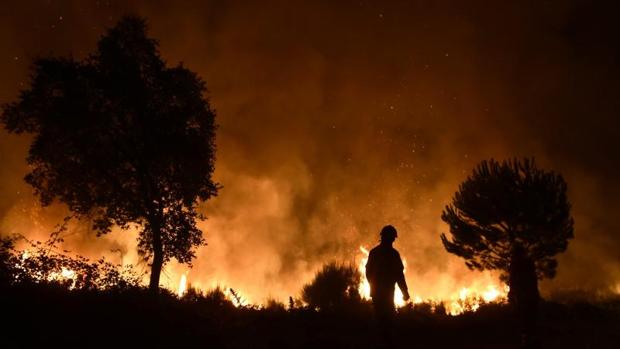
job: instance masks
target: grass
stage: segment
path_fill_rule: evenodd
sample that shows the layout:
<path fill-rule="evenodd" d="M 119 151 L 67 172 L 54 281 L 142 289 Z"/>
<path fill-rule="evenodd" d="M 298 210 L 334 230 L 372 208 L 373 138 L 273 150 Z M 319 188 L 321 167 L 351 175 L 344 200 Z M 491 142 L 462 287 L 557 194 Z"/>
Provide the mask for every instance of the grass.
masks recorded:
<path fill-rule="evenodd" d="M 28 284 L 2 287 L 0 305 L 3 315 L 3 341 L 7 348 L 49 345 L 65 347 L 89 347 L 130 346 L 145 347 L 270 348 L 375 348 L 380 341 L 369 304 L 361 302 L 357 308 L 323 311 L 317 311 L 307 307 L 291 308 L 274 301 L 264 308 L 250 307 L 234 307 L 219 289 L 204 294 L 190 290 L 181 300 L 165 291 L 158 297 L 153 297 L 144 288 L 129 288 L 118 291 L 78 290 L 69 291 L 61 286 L 52 284 Z M 402 308 L 395 320 L 394 339 L 404 347 L 440 348 L 517 348 L 518 336 L 509 309 L 502 305 L 486 305 L 476 312 L 454 317 L 431 312 L 425 307 Z M 544 301 L 541 311 L 539 330 L 545 348 L 616 348 L 620 340 L 620 324 L 619 301 L 615 300 L 604 304 L 577 303 L 569 305 Z"/>

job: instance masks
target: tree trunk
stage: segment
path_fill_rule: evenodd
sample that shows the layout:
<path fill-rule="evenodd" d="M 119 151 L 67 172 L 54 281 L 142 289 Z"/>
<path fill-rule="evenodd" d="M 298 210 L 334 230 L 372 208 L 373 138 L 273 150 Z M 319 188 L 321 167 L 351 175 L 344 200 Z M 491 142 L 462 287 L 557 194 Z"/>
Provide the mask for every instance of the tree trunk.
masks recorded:
<path fill-rule="evenodd" d="M 149 290 L 153 293 L 157 294 L 159 290 L 159 286 L 160 276 L 162 270 L 163 264 L 163 249 L 161 237 L 161 226 L 158 224 L 151 224 L 152 229 L 153 249 L 153 259 L 151 267 L 151 272 L 150 277 Z"/>

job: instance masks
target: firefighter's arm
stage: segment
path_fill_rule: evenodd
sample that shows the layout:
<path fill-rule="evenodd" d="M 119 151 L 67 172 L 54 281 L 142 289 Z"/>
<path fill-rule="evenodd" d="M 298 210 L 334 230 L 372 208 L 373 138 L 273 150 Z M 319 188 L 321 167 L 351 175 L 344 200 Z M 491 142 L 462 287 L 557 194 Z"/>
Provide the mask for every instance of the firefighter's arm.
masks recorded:
<path fill-rule="evenodd" d="M 397 283 L 403 295 L 403 299 L 407 302 L 410 298 L 407 285 L 403 274 L 402 278 L 401 276 L 397 282 Z"/>
<path fill-rule="evenodd" d="M 403 295 L 403 299 L 407 302 L 410 298 L 410 296 L 408 291 L 408 287 L 405 279 L 404 272 L 404 267 L 399 257 L 400 266 L 397 280 L 397 284 Z"/>

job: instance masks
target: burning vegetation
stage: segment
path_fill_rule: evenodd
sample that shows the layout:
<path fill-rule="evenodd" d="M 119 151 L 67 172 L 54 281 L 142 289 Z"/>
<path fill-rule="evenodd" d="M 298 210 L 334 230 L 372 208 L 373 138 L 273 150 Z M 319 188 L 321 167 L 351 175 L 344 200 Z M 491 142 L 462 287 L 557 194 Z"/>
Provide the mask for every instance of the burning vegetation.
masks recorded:
<path fill-rule="evenodd" d="M 63 241 L 59 232 L 54 232 L 48 241 L 31 241 L 21 237 L 6 238 L 2 240 L 1 256 L 3 281 L 9 284 L 55 284 L 70 291 L 75 290 L 101 290 L 137 288 L 143 287 L 147 276 L 136 272 L 132 265 L 115 265 L 102 259 L 93 262 L 82 256 L 71 256 L 70 251 L 60 249 L 59 245 Z M 345 264 L 328 263 L 317 274 L 315 278 L 301 290 L 300 297 L 290 296 L 291 307 L 301 307 L 308 306 L 313 309 L 322 310 L 331 309 L 347 302 L 368 302 L 370 298 L 370 286 L 363 272 L 369 253 L 364 247 L 360 247 L 360 261 L 357 267 Z M 430 297 L 426 299 L 414 294 L 410 303 L 403 301 L 402 294 L 399 289 L 395 292 L 394 301 L 398 308 L 423 304 L 432 310 L 455 316 L 467 312 L 475 312 L 481 305 L 494 303 L 501 304 L 506 302 L 508 286 L 489 285 L 485 288 L 463 287 L 446 299 Z M 236 307 L 254 307 L 259 309 L 282 300 L 275 300 L 253 303 L 242 292 L 230 287 L 218 286 L 212 289 L 202 290 L 192 286 L 187 272 L 180 274 L 178 287 L 169 289 L 180 299 L 197 294 L 208 294 L 212 299 L 214 294 L 221 294 L 221 298 L 229 302 Z M 27 247 L 19 248 L 15 247 L 16 243 Z"/>
<path fill-rule="evenodd" d="M 131 265 L 115 265 L 102 258 L 96 261 L 91 261 L 86 257 L 69 255 L 70 251 L 60 250 L 59 245 L 63 241 L 58 232 L 51 234 L 50 239 L 44 242 L 27 240 L 23 237 L 2 238 L 0 252 L 0 267 L 2 271 L 2 282 L 9 285 L 34 284 L 55 284 L 70 291 L 77 290 L 94 290 L 103 291 L 111 289 L 123 289 L 141 287 L 143 276 L 136 273 Z M 29 246 L 21 250 L 15 247 L 16 241 Z"/>
<path fill-rule="evenodd" d="M 3 239 L 0 251 L 0 304 L 11 321 L 4 325 L 7 333 L 4 339 L 8 345 L 43 345 L 47 337 L 69 342 L 77 339 L 92 340 L 92 329 L 113 323 L 115 334 L 137 345 L 152 344 L 158 346 L 191 345 L 205 343 L 224 348 L 271 348 L 275 347 L 287 348 L 312 343 L 323 346 L 337 345 L 372 348 L 376 340 L 371 305 L 364 293 L 365 279 L 356 264 L 337 263 L 327 264 L 303 290 L 303 299 L 291 297 L 286 304 L 276 300 L 268 300 L 261 304 L 252 304 L 239 292 L 231 288 L 217 287 L 203 291 L 192 286 L 188 276 L 182 273 L 178 289 L 170 290 L 163 289 L 155 299 L 145 286 L 148 278 L 125 272 L 121 268 L 101 261 L 93 263 L 83 258 L 66 256 L 64 251 L 55 249 L 52 242 L 33 243 L 25 250 L 16 249 L 11 240 Z M 486 288 L 462 288 L 450 299 L 441 301 L 413 296 L 413 302 L 398 307 L 394 341 L 403 345 L 415 340 L 417 345 L 444 347 L 459 345 L 463 348 L 476 348 L 483 344 L 500 347 L 508 341 L 517 341 L 518 337 L 509 309 L 505 303 L 506 292 L 494 286 Z M 542 338 L 548 343 L 559 343 L 569 348 L 586 343 L 599 343 L 603 349 L 616 341 L 617 332 L 614 326 L 620 319 L 617 301 L 595 306 L 581 303 L 570 305 L 543 303 L 541 328 L 549 329 Z M 29 336 L 23 336 L 19 327 L 28 325 Z M 360 259 L 367 256 L 360 252 Z"/>
<path fill-rule="evenodd" d="M 70 306 L 79 319 L 81 304 L 95 304 L 103 314 L 107 305 L 127 316 L 127 309 L 147 311 L 139 318 L 157 329 L 188 327 L 195 336 L 205 327 L 217 328 L 208 334 L 219 338 L 219 329 L 228 334 L 228 342 L 240 328 L 269 331 L 267 347 L 277 342 L 266 318 L 302 339 L 301 328 L 326 330 L 325 324 L 356 334 L 372 328 L 371 286 L 364 273 L 376 221 L 397 221 L 413 233 L 402 241 L 404 271 L 411 284 L 411 299 L 407 302 L 398 287 L 394 294 L 397 324 L 412 331 L 419 322 L 456 324 L 466 329 L 472 316 L 480 316 L 489 327 L 514 335 L 521 324 L 520 314 L 538 317 L 538 279 L 553 278 L 559 265 L 555 256 L 565 251 L 575 232 L 566 183 L 559 173 L 539 169 L 531 158 L 480 162 L 462 183 L 440 215 L 428 191 L 401 193 L 427 177 L 385 176 L 377 163 L 375 174 L 345 189 L 353 192 L 375 182 L 380 184 L 365 193 L 372 199 L 359 200 L 362 195 L 337 191 L 323 198 L 323 188 L 306 163 L 290 165 L 274 178 L 244 177 L 229 167 L 223 171 L 240 182 L 229 204 L 208 206 L 222 187 L 212 179 L 215 168 L 215 114 L 206 95 L 206 85 L 198 75 L 181 65 L 169 68 L 159 52 L 158 42 L 148 37 L 145 20 L 132 16 L 123 18 L 101 38 L 94 53 L 84 60 L 51 57 L 34 60 L 32 81 L 15 102 L 4 105 L 0 120 L 9 132 L 32 137 L 25 180 L 33 188 L 42 208 L 64 206 L 66 215 L 78 221 L 70 230 L 69 218 L 45 243 L 32 238 L 45 229 L 24 236 L 3 238 L 0 242 L 0 290 L 27 304 L 21 291 L 30 296 L 49 296 Z M 259 198 L 251 207 L 238 207 L 248 195 Z M 63 239 L 70 236 L 78 242 L 75 255 Z M 120 254 L 120 263 L 114 265 L 100 254 L 108 255 Z M 206 223 L 204 213 L 215 207 L 216 219 Z M 387 155 L 393 140 L 378 137 Z M 211 245 L 207 247 L 203 231 L 215 231 Z M 408 171 L 414 166 L 401 160 L 396 171 Z M 435 189 L 446 202 L 452 189 Z M 544 314 L 558 316 L 564 309 L 546 309 Z M 617 317 L 617 312 L 602 312 L 604 320 Z M 343 172 L 342 182 L 353 182 L 351 173 Z M 169 312 L 173 314 L 166 323 L 160 315 Z M 83 257 L 81 247 L 96 258 Z M 442 243 L 446 251 L 429 248 Z M 329 262 L 348 258 L 352 263 Z M 410 260 L 428 254 L 433 258 Z M 355 338 L 354 348 L 365 338 Z M 449 233 L 437 234 L 447 226 Z M 246 234 L 237 234 L 241 225 Z"/>
<path fill-rule="evenodd" d="M 25 177 L 26 182 L 33 187 L 42 207 L 46 208 L 57 202 L 68 207 L 68 215 L 87 224 L 86 231 L 104 237 L 112 233 L 137 234 L 137 241 L 130 247 L 119 244 L 109 251 L 121 252 L 121 265 L 114 266 L 100 259 L 103 276 L 109 271 L 125 268 L 128 263 L 141 266 L 140 281 L 147 277 L 150 291 L 156 293 L 162 284 L 182 297 L 188 288 L 189 274 L 184 265 L 191 266 L 205 240 L 198 224 L 205 218 L 198 207 L 217 194 L 219 185 L 212 180 L 215 156 L 215 114 L 207 100 L 205 83 L 193 72 L 182 66 L 168 67 L 160 54 L 157 42 L 147 36 L 145 19 L 129 16 L 123 18 L 99 40 L 96 50 L 86 59 L 48 57 L 34 60 L 31 83 L 15 102 L 5 104 L 0 119 L 8 131 L 33 137 L 27 162 L 30 170 Z M 53 265 L 36 269 L 31 263 L 43 263 L 63 241 L 56 234 L 47 250 L 27 249 L 13 262 L 18 281 L 27 276 L 33 280 L 62 282 L 71 288 L 108 287 L 107 283 L 87 270 L 99 270 L 82 257 L 69 258 L 56 253 Z M 490 287 L 485 285 L 483 290 L 469 285 L 466 292 L 458 288 L 443 294 L 413 295 L 416 302 L 451 302 L 446 311 L 452 314 L 477 309 L 479 295 Z M 307 256 L 305 260 L 314 260 L 303 268 L 296 267 L 286 289 L 269 288 L 279 291 L 275 297 L 290 297 L 327 259 Z M 228 287 L 227 296 L 236 305 L 263 302 L 265 287 L 256 288 L 258 282 L 254 281 L 254 290 L 245 290 L 247 297 Z M 229 280 L 225 277 L 210 277 L 206 286 L 201 275 L 193 286 L 207 290 L 220 284 L 235 285 L 241 281 L 241 290 L 246 288 L 246 280 Z M 369 287 L 364 275 L 355 272 L 356 292 L 361 299 L 369 300 Z M 278 212 L 281 199 L 276 197 L 260 203 L 267 209 L 272 204 Z M 172 262 L 174 267 L 166 271 L 167 282 L 159 282 L 164 266 Z M 394 299 L 398 306 L 405 306 L 398 290 Z M 504 290 L 498 285 L 491 285 L 497 290 Z M 148 274 L 142 272 L 148 266 Z"/>

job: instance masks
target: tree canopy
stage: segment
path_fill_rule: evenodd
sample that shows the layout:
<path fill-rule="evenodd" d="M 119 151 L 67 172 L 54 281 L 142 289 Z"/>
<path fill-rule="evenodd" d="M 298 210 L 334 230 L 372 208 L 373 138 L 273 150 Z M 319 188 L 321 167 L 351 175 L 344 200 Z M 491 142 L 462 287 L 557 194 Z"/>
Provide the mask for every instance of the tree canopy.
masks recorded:
<path fill-rule="evenodd" d="M 183 263 L 190 263 L 194 256 L 194 248 L 204 243 L 202 232 L 196 227 L 196 220 L 202 218 L 196 210 L 199 202 L 216 195 L 219 186 L 211 180 L 215 162 L 215 114 L 205 96 L 206 85 L 198 75 L 181 65 L 167 67 L 158 50 L 158 42 L 148 37 L 145 19 L 129 16 L 122 19 L 99 40 L 96 51 L 84 59 L 56 57 L 45 57 L 34 60 L 30 86 L 22 91 L 17 101 L 4 105 L 1 120 L 8 131 L 19 134 L 26 133 L 33 136 L 27 159 L 31 171 L 24 178 L 34 189 L 44 206 L 57 200 L 66 204 L 75 215 L 92 219 L 98 234 L 108 233 L 114 225 L 125 229 L 135 224 L 140 227 L 139 252 L 152 264 L 150 288 L 157 290 L 162 265 L 172 257 Z"/>
<path fill-rule="evenodd" d="M 524 248 L 526 254 L 535 264 L 538 277 L 554 277 L 557 265 L 554 256 L 567 248 L 569 239 L 573 239 L 573 220 L 570 213 L 570 204 L 567 198 L 567 185 L 562 176 L 552 171 L 547 171 L 537 168 L 533 159 L 514 160 L 499 162 L 492 159 L 478 164 L 471 175 L 462 183 L 452 199 L 452 203 L 446 206 L 441 219 L 448 224 L 451 236 L 441 235 L 442 242 L 447 251 L 465 259 L 467 267 L 478 270 L 496 269 L 508 272 L 513 248 L 518 245 Z"/>

